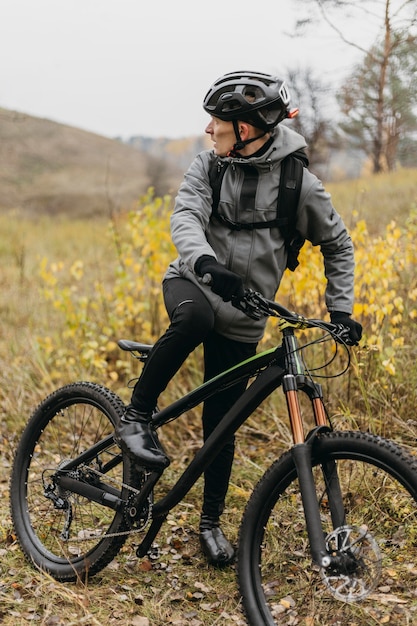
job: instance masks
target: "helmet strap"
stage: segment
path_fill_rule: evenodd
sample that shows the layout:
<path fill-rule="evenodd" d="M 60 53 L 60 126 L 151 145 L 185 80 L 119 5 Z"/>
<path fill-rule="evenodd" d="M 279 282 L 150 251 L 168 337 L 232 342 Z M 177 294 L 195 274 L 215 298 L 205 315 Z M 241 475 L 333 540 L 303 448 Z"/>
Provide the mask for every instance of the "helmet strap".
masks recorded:
<path fill-rule="evenodd" d="M 236 141 L 232 148 L 228 154 L 228 156 L 234 157 L 239 156 L 238 153 L 240 151 L 247 145 L 259 139 L 267 134 L 266 130 L 263 131 L 262 134 L 244 141 L 241 138 L 237 120 L 232 120 L 234 130 L 236 138 Z"/>

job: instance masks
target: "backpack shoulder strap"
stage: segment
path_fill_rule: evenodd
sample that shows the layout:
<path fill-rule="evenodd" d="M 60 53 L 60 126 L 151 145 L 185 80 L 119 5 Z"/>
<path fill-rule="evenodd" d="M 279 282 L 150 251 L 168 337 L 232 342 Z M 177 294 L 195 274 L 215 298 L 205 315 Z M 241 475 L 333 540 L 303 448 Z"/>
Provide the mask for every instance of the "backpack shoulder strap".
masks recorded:
<path fill-rule="evenodd" d="M 304 163 L 308 165 L 308 160 L 302 151 L 297 151 L 284 158 L 281 164 L 280 184 L 278 198 L 278 202 L 277 217 L 283 218 L 281 230 L 286 241 L 289 241 L 294 235 L 297 216 L 297 211 L 301 190 Z M 301 153 L 302 159 L 298 154 Z"/>
<path fill-rule="evenodd" d="M 288 253 L 287 267 L 292 271 L 299 265 L 297 258 L 299 252 L 305 240 L 300 236 L 296 229 L 297 212 L 301 190 L 303 175 L 303 168 L 308 165 L 308 159 L 303 149 L 290 154 L 283 159 L 281 166 L 280 184 L 277 205 L 277 217 L 280 221 L 280 229 L 285 241 Z"/>
<path fill-rule="evenodd" d="M 209 179 L 212 190 L 212 215 L 222 224 L 233 230 L 248 230 L 278 227 L 284 239 L 288 254 L 287 266 L 292 272 L 298 265 L 298 254 L 305 240 L 296 231 L 297 210 L 300 196 L 303 174 L 303 167 L 308 166 L 308 159 L 304 150 L 297 150 L 283 159 L 281 166 L 280 183 L 278 195 L 276 216 L 274 220 L 264 222 L 246 223 L 235 223 L 218 212 L 222 180 L 230 162 L 215 159 L 209 169 Z"/>
<path fill-rule="evenodd" d="M 215 159 L 210 167 L 209 174 L 209 179 L 212 190 L 212 212 L 215 217 L 219 218 L 218 209 L 220 198 L 220 192 L 223 178 L 229 164 L 229 161 L 222 161 L 219 159 Z"/>

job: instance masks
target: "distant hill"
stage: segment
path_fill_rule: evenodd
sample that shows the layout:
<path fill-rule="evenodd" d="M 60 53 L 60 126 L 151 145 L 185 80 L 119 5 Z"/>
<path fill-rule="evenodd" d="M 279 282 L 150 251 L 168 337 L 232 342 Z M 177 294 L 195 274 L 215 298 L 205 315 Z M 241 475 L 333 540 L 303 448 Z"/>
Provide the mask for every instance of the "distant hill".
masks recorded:
<path fill-rule="evenodd" d="M 125 142 L 117 138 L 111 139 L 73 127 L 22 113 L 0 108 L 0 212 L 15 209 L 31 214 L 41 213 L 53 214 L 65 213 L 76 216 L 109 215 L 111 211 L 132 208 L 151 185 L 156 195 L 161 196 L 168 193 L 174 196 L 185 171 L 197 153 L 212 146 L 210 138 L 206 135 L 178 139 L 156 138 L 133 136 Z M 347 177 L 356 178 L 360 173 L 364 161 L 355 154 L 342 151 L 332 153 L 328 163 L 322 165 L 316 173 L 326 181 L 343 179 Z"/>
<path fill-rule="evenodd" d="M 172 163 L 176 163 L 184 173 L 194 158 L 201 151 L 212 148 L 212 141 L 208 135 L 201 136 L 181 138 L 177 139 L 157 138 L 152 138 L 141 136 L 133 136 L 127 140 L 127 144 L 142 152 L 157 158 L 162 158 Z"/>
<path fill-rule="evenodd" d="M 149 186 L 154 184 L 155 170 L 164 172 L 164 179 L 159 181 L 158 193 L 174 192 L 182 177 L 183 169 L 173 163 L 159 167 L 155 158 L 134 146 L 55 122 L 0 108 L 0 210 L 17 209 L 30 213 L 39 212 L 53 214 L 64 212 L 76 215 L 109 214 L 110 210 L 132 207 Z"/>

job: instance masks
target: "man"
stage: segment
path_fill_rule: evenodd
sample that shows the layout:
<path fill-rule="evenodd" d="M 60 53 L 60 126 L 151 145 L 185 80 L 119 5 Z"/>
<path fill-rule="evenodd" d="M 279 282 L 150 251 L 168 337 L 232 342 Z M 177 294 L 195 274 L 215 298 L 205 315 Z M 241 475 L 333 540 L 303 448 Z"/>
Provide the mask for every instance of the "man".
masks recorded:
<path fill-rule="evenodd" d="M 288 92 L 284 82 L 273 76 L 256 72 L 233 72 L 218 79 L 208 91 L 202 106 L 212 117 L 206 129 L 214 144 L 214 150 L 200 153 L 190 166 L 179 189 L 171 221 L 172 238 L 179 255 L 169 266 L 163 281 L 164 300 L 170 319 L 170 326 L 154 347 L 132 394 L 131 403 L 116 430 L 116 437 L 122 449 L 147 468 L 164 468 L 170 463 L 150 423 L 159 396 L 191 351 L 202 342 L 204 347 L 204 380 L 209 380 L 220 372 L 253 355 L 264 332 L 265 318 L 255 322 L 230 305 L 231 297 L 244 295 L 244 288 L 250 288 L 274 299 L 286 266 L 288 252 L 282 235 L 277 227 L 233 229 L 228 223 L 257 223 L 273 220 L 276 214 L 281 162 L 289 154 L 307 146 L 299 134 L 278 123 L 291 116 Z M 352 319 L 354 262 L 352 241 L 321 182 L 305 168 L 296 225 L 301 236 L 321 246 L 327 279 L 326 302 L 332 320 L 348 327 L 352 343 L 357 343 L 361 336 L 361 326 Z M 204 493 L 200 526 L 200 542 L 209 562 L 219 567 L 233 561 L 234 550 L 220 528 L 220 517 L 224 508 L 234 454 L 234 439 L 226 443 L 205 473 Z M 207 400 L 202 413 L 204 438 L 208 436 L 247 386 L 245 381 Z M 210 167 L 220 156 L 220 164 L 229 163 L 223 178 L 217 216 L 212 214 L 212 190 L 209 177 Z M 210 274 L 210 286 L 202 278 Z"/>

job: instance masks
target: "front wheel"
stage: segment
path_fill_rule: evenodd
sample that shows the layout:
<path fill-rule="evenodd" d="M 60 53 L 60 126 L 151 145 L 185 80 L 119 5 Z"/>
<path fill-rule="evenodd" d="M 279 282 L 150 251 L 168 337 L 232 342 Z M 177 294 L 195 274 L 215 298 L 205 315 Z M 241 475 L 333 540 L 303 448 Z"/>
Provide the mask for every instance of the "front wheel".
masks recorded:
<path fill-rule="evenodd" d="M 122 415 L 124 406 L 119 397 L 106 388 L 95 383 L 79 382 L 60 388 L 45 399 L 34 411 L 19 441 L 12 470 L 10 496 L 11 513 L 17 538 L 26 557 L 40 569 L 45 570 L 57 579 L 63 581 L 82 579 L 99 571 L 111 561 L 124 543 L 128 526 L 123 514 L 60 487 L 55 478 L 66 464 L 98 442 L 108 437 L 108 444 L 95 455 L 65 474 L 86 484 L 99 486 L 102 477 L 115 494 L 122 494 L 123 484 L 132 482 L 132 470 L 128 459 L 123 457 L 112 436 L 116 422 Z"/>
<path fill-rule="evenodd" d="M 414 458 L 392 442 L 369 434 L 357 432 L 333 432 L 319 435 L 313 445 L 313 470 L 323 529 L 328 547 L 345 553 L 349 550 L 353 566 L 344 571 L 328 572 L 312 564 L 297 475 L 291 453 L 287 452 L 271 466 L 256 486 L 245 510 L 239 534 L 238 563 L 239 587 L 246 616 L 251 626 L 302 623 L 306 620 L 319 624 L 369 623 L 369 615 L 376 615 L 373 605 L 378 605 L 378 618 L 391 621 L 393 607 L 402 614 L 401 623 L 411 623 L 417 578 L 417 463 Z M 328 497 L 329 467 L 336 468 L 345 512 L 344 524 L 333 528 Z M 323 468 L 328 468 L 325 481 Z M 332 597 L 345 602 L 332 602 Z"/>

